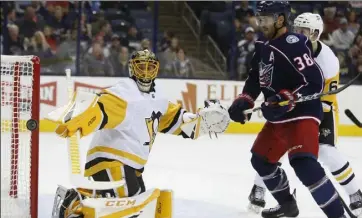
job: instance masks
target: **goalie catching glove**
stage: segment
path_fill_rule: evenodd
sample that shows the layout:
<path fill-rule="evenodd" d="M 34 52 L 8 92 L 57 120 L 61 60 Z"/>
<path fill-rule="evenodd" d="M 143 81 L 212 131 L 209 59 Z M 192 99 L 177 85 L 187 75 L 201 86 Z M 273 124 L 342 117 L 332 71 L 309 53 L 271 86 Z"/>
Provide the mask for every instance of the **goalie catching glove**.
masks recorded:
<path fill-rule="evenodd" d="M 95 94 L 81 91 L 79 92 L 75 92 L 72 99 L 68 105 L 59 108 L 49 113 L 46 119 L 52 121 L 58 125 L 55 131 L 58 135 L 65 138 L 74 135 L 79 130 L 81 137 L 88 135 L 97 130 L 105 128 L 112 128 L 118 124 L 124 117 L 119 108 L 124 108 L 125 106 L 117 97 L 111 94 L 107 93 Z M 107 114 L 111 113 L 115 115 L 113 119 L 108 119 Z M 111 105 L 114 107 L 105 107 L 105 105 Z"/>
<path fill-rule="evenodd" d="M 208 100 L 204 102 L 205 106 L 196 113 L 198 114 L 186 113 L 182 116 L 185 123 L 180 126 L 182 130 L 188 137 L 192 139 L 196 139 L 200 136 L 205 134 L 209 134 L 210 138 L 213 133 L 217 136 L 218 133 L 223 133 L 229 125 L 230 119 L 228 112 L 226 108 L 222 106 L 218 100 Z"/>

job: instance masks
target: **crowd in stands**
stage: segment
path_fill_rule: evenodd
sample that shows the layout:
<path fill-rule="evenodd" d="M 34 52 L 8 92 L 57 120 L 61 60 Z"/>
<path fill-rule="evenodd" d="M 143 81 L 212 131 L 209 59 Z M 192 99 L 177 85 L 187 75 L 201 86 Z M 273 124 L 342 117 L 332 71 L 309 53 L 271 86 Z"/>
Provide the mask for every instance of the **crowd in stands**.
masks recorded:
<path fill-rule="evenodd" d="M 209 34 L 216 42 L 219 46 L 221 50 L 228 58 L 228 62 L 230 79 L 245 79 L 247 76 L 247 71 L 254 48 L 254 43 L 258 35 L 258 28 L 256 22 L 255 12 L 256 1 L 247 1 L 233 2 L 219 1 L 217 2 L 188 2 L 201 22 L 203 35 Z M 295 17 L 301 13 L 306 12 L 318 13 L 323 17 L 324 23 L 324 31 L 321 37 L 321 41 L 330 46 L 340 60 L 341 68 L 341 78 L 342 82 L 348 80 L 358 73 L 362 71 L 362 41 L 361 26 L 362 18 L 361 14 L 362 5 L 360 2 L 346 1 L 342 2 L 336 1 L 307 1 L 291 1 L 292 15 L 290 19 L 291 23 Z"/>
<path fill-rule="evenodd" d="M 143 49 L 154 49 L 152 41 L 153 37 L 153 27 L 154 17 L 148 2 L 132 1 L 85 1 L 79 2 L 57 1 L 16 1 L 14 2 L 3 2 L 1 7 L 2 11 L 2 27 L 5 27 L 5 31 L 1 31 L 1 54 L 12 55 L 35 55 L 41 57 L 41 73 L 46 75 L 63 74 L 65 68 L 69 68 L 76 73 L 76 56 L 80 56 L 80 76 L 129 76 L 128 60 L 133 51 Z M 170 32 L 157 34 L 158 42 L 156 48 L 162 64 L 161 76 L 186 78 L 192 76 L 193 69 L 183 50 L 179 44 L 177 36 Z M 76 39 L 80 39 L 79 48 Z M 79 17 L 79 6 L 82 12 Z"/>
<path fill-rule="evenodd" d="M 63 74 L 64 68 L 69 68 L 76 72 L 77 56 L 80 68 L 78 75 L 83 76 L 128 76 L 129 71 L 128 62 L 130 55 L 136 50 L 147 48 L 156 52 L 161 64 L 160 77 L 189 78 L 195 76 L 195 70 L 185 50 L 180 45 L 177 35 L 169 31 L 162 33 L 156 30 L 156 39 L 154 35 L 154 23 L 157 18 L 153 14 L 151 7 L 153 3 L 138 1 L 83 1 L 79 2 L 57 1 L 15 1 L 1 3 L 2 21 L 1 42 L 1 54 L 14 55 L 38 55 L 41 59 L 41 73 L 50 75 Z M 197 2 L 192 1 L 187 2 L 201 22 L 201 36 L 210 35 L 215 41 L 228 60 L 228 71 L 229 79 L 242 80 L 246 78 L 254 48 L 254 44 L 259 34 L 254 11 L 255 11 L 256 1 L 229 1 Z M 350 79 L 357 73 L 362 71 L 362 44 L 361 21 L 362 4 L 355 2 L 342 2 L 332 1 L 326 2 L 301 1 L 291 2 L 292 8 L 291 22 L 298 14 L 304 12 L 320 13 L 325 23 L 321 40 L 332 48 L 340 61 L 342 82 Z M 79 6 L 83 12 L 79 15 Z"/>

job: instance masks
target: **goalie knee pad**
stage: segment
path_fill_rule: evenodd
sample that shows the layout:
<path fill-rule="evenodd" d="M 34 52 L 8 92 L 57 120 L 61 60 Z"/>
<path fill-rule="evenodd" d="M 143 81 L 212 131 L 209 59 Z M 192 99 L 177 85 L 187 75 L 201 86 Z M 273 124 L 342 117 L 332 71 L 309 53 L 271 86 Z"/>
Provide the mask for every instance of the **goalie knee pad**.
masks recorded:
<path fill-rule="evenodd" d="M 125 180 L 125 185 L 118 188 L 101 191 L 103 197 L 108 197 L 106 196 L 117 197 L 127 197 L 136 195 L 141 193 L 145 191 L 145 186 L 143 181 L 142 176 L 141 170 L 137 170 L 124 164 L 120 162 L 104 158 L 97 158 L 86 163 L 85 177 L 92 177 L 94 181 L 100 181 L 104 182 L 111 181 L 116 181 Z"/>

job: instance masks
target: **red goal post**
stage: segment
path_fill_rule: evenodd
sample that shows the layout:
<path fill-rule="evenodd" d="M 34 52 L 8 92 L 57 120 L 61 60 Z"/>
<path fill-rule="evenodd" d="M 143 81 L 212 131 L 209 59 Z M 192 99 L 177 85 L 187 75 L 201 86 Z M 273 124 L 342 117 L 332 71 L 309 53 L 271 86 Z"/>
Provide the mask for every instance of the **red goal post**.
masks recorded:
<path fill-rule="evenodd" d="M 40 59 L 35 56 L 11 56 L 1 55 L 1 217 L 25 217 L 38 218 L 38 176 L 39 154 L 39 121 L 40 99 Z"/>

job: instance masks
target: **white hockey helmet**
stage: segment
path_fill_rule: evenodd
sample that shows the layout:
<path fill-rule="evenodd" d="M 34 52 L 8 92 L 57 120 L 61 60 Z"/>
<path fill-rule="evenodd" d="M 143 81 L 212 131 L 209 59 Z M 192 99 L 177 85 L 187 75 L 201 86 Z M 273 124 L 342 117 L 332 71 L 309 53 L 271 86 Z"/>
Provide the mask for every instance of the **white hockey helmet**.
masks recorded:
<path fill-rule="evenodd" d="M 294 28 L 306 28 L 310 29 L 310 34 L 309 38 L 316 32 L 314 31 L 318 31 L 318 34 L 316 39 L 312 40 L 313 41 L 319 40 L 320 37 L 323 31 L 324 25 L 323 21 L 320 15 L 318 14 L 309 13 L 307 12 L 308 13 L 303 13 L 298 16 L 294 20 L 294 25 L 293 23 Z"/>

